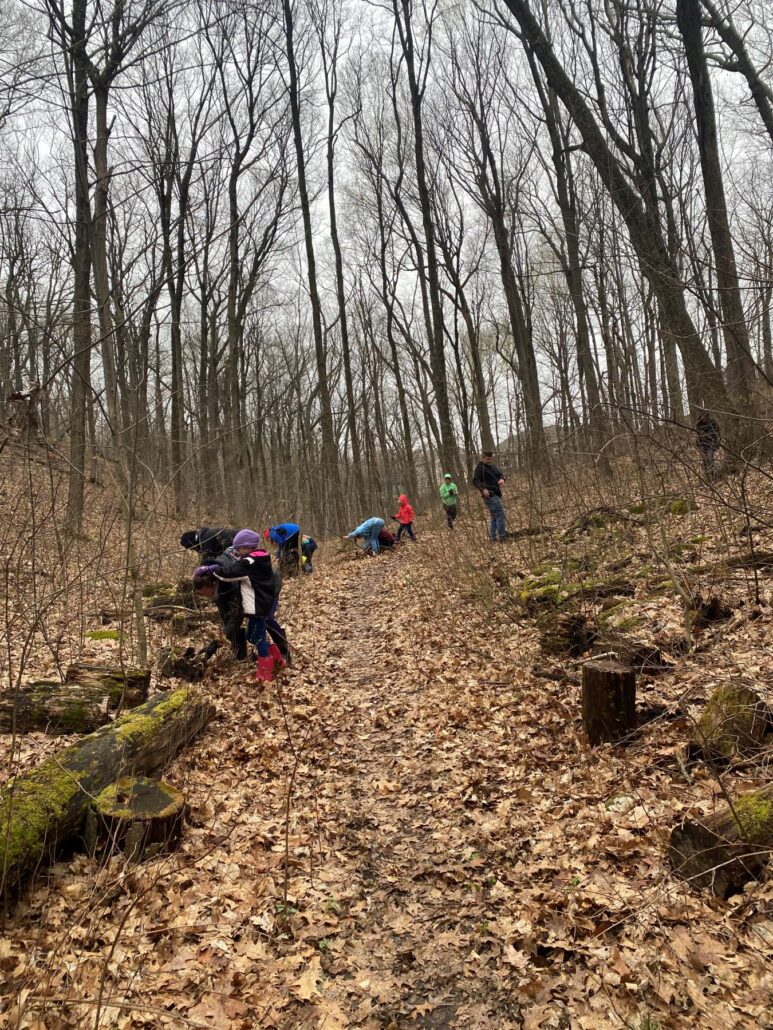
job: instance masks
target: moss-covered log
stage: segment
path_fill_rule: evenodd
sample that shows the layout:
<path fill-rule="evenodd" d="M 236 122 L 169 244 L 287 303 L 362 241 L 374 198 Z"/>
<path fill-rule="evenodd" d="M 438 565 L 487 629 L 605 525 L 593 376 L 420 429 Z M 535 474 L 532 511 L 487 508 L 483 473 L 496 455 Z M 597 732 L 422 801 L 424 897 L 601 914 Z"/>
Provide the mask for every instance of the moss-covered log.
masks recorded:
<path fill-rule="evenodd" d="M 771 711 L 757 693 L 746 686 L 720 686 L 714 690 L 695 728 L 688 746 L 687 755 L 689 763 L 701 760 L 718 766 L 726 765 L 733 756 L 749 754 L 758 748 L 771 727 Z"/>
<path fill-rule="evenodd" d="M 582 673 L 582 712 L 583 726 L 591 746 L 606 742 L 616 742 L 622 739 L 636 727 L 636 678 L 633 669 L 618 662 L 601 660 L 585 664 Z"/>
<path fill-rule="evenodd" d="M 110 709 L 135 708 L 147 700 L 150 681 L 150 670 L 88 663 L 77 663 L 68 668 L 65 677 L 65 683 L 79 685 L 85 688 L 97 688 L 108 694 Z"/>
<path fill-rule="evenodd" d="M 191 580 L 181 580 L 176 587 L 157 583 L 155 587 L 163 587 L 162 591 L 150 596 L 143 612 L 147 617 L 160 622 L 171 622 L 176 630 L 183 631 L 197 628 L 203 624 L 217 620 L 217 614 L 206 598 L 194 592 Z"/>
<path fill-rule="evenodd" d="M 91 733 L 109 721 L 107 693 L 104 689 L 73 684 L 63 684 L 57 681 L 40 681 L 28 684 L 0 695 L 0 731 L 23 733 L 39 731 L 54 735 Z"/>
<path fill-rule="evenodd" d="M 148 775 L 163 768 L 179 750 L 189 743 L 214 716 L 214 707 L 198 693 L 183 688 L 170 694 L 161 694 L 11 781 L 0 793 L 0 897 L 9 898 L 16 894 L 33 871 L 56 854 L 59 848 L 82 835 L 85 814 L 93 798 L 107 786 L 123 776 Z"/>
<path fill-rule="evenodd" d="M 566 598 L 567 602 L 583 599 L 594 601 L 612 597 L 633 597 L 636 591 L 635 584 L 628 580 L 618 578 L 596 583 L 588 583 L 569 593 Z"/>
<path fill-rule="evenodd" d="M 760 878 L 773 850 L 773 783 L 762 789 L 738 797 L 730 807 L 725 805 L 717 815 L 698 821 L 686 820 L 672 831 L 669 849 L 669 857 L 673 870 L 681 877 L 696 886 L 709 889 L 724 899 L 740 890 L 747 881 Z"/>
<path fill-rule="evenodd" d="M 139 861 L 154 854 L 172 850 L 180 840 L 186 809 L 185 801 L 181 793 L 169 785 L 147 777 L 125 777 L 106 787 L 97 796 L 87 814 L 86 837 L 90 853 L 101 847 L 110 852 L 117 848 L 123 850 L 132 861 Z"/>

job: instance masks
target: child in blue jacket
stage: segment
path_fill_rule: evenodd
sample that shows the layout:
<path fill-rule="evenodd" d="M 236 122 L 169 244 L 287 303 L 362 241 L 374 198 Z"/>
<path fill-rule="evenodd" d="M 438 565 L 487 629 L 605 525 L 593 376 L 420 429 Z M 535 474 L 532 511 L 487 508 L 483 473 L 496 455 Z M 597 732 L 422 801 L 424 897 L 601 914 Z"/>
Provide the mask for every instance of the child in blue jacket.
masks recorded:
<path fill-rule="evenodd" d="M 353 531 L 346 535 L 343 539 L 350 539 L 363 538 L 363 544 L 365 552 L 375 554 L 380 551 L 379 535 L 385 526 L 385 521 L 377 517 L 372 517 L 366 520 Z"/>

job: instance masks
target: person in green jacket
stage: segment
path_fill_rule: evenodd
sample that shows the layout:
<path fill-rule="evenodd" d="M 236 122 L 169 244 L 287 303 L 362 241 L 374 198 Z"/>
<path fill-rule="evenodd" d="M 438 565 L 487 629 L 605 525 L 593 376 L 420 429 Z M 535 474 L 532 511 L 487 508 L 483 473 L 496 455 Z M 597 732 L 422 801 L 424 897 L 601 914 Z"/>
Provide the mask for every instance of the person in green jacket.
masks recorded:
<path fill-rule="evenodd" d="M 455 520 L 458 513 L 457 509 L 458 499 L 458 489 L 450 473 L 445 473 L 443 482 L 439 485 L 439 490 L 446 514 L 449 529 L 453 529 Z"/>

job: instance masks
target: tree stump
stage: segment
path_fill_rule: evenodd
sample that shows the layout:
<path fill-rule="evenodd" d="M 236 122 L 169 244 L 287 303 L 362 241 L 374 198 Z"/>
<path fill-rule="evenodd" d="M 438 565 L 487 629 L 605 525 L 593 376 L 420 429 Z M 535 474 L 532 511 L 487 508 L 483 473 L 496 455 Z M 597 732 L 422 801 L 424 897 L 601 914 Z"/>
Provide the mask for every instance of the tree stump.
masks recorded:
<path fill-rule="evenodd" d="M 630 667 L 611 660 L 601 660 L 585 664 L 582 674 L 582 711 L 583 725 L 591 747 L 606 742 L 617 742 L 629 734 L 636 726 L 635 698 L 636 694 L 636 674 Z"/>
<path fill-rule="evenodd" d="M 131 861 L 140 861 L 144 858 L 173 850 L 180 841 L 187 808 L 181 793 L 163 782 L 145 777 L 123 778 L 108 786 L 97 795 L 87 816 L 86 839 L 88 849 L 93 855 L 100 843 L 105 842 L 107 855 L 117 848 L 122 850 Z"/>
<path fill-rule="evenodd" d="M 739 891 L 746 882 L 759 878 L 768 862 L 773 846 L 773 783 L 760 790 L 743 795 L 734 801 L 732 810 L 726 805 L 719 814 L 698 821 L 686 820 L 672 831 L 669 848 L 669 860 L 676 874 L 696 886 L 709 889 L 724 899 Z"/>
<path fill-rule="evenodd" d="M 745 755 L 757 750 L 771 726 L 771 712 L 756 692 L 746 686 L 722 686 L 714 690 L 695 728 L 687 749 L 687 761 L 692 762 L 700 760 L 719 766 L 725 766 L 734 755 Z"/>
<path fill-rule="evenodd" d="M 16 690 L 0 694 L 0 731 L 24 733 L 39 731 L 53 735 L 88 734 L 110 721 L 108 708 L 109 700 L 106 689 L 75 684 L 63 684 L 57 681 L 38 681 L 20 687 Z"/>
<path fill-rule="evenodd" d="M 135 708 L 147 700 L 150 681 L 150 669 L 144 669 L 86 663 L 76 663 L 66 670 L 65 683 L 101 689 L 109 697 L 109 708 L 114 709 L 121 707 L 125 709 Z"/>
<path fill-rule="evenodd" d="M 214 705 L 191 689 L 181 689 L 167 694 L 161 694 L 11 780 L 0 792 L 0 897 L 11 898 L 18 894 L 28 876 L 82 834 L 85 816 L 94 797 L 107 786 L 124 776 L 149 775 L 162 768 L 205 727 L 215 714 Z"/>

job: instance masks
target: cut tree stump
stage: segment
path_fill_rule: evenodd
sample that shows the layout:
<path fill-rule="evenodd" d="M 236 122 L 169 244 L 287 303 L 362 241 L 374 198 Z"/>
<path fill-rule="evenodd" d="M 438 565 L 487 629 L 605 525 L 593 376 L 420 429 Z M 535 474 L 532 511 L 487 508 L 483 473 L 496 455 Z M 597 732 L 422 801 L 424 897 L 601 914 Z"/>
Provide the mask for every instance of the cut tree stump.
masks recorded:
<path fill-rule="evenodd" d="M 18 775 L 0 792 L 0 898 L 13 899 L 33 871 L 56 854 L 62 846 L 77 839 L 83 832 L 84 818 L 93 798 L 107 786 L 124 776 L 149 775 L 161 769 L 211 721 L 215 712 L 213 705 L 198 693 L 187 688 L 167 694 L 161 694 L 26 772 Z"/>
<path fill-rule="evenodd" d="M 150 681 L 150 669 L 144 669 L 86 663 L 77 663 L 66 669 L 65 684 L 77 684 L 83 687 L 99 688 L 108 695 L 110 709 L 120 708 L 127 709 L 135 708 L 147 700 Z"/>
<path fill-rule="evenodd" d="M 740 890 L 747 881 L 761 878 L 773 848 L 773 783 L 759 790 L 742 795 L 733 802 L 732 808 L 725 806 L 719 814 L 698 821 L 686 820 L 672 831 L 669 848 L 669 859 L 676 874 L 696 886 L 709 889 L 724 899 Z"/>
<path fill-rule="evenodd" d="M 604 742 L 618 742 L 636 728 L 636 676 L 632 668 L 609 659 L 586 663 L 582 671 L 582 712 L 583 726 L 592 747 Z"/>
<path fill-rule="evenodd" d="M 742 685 L 718 687 L 714 690 L 695 728 L 687 749 L 687 762 L 692 763 L 701 760 L 713 765 L 725 766 L 734 755 L 746 756 L 758 748 L 773 724 L 771 711 L 755 691 Z"/>
<path fill-rule="evenodd" d="M 105 689 L 74 684 L 63 684 L 58 681 L 39 681 L 22 686 L 15 690 L 0 694 L 0 731 L 24 733 L 39 731 L 52 735 L 89 734 L 111 720 L 108 711 L 109 698 Z"/>
<path fill-rule="evenodd" d="M 108 786 L 98 794 L 87 814 L 86 841 L 89 852 L 93 854 L 101 843 L 105 843 L 107 855 L 117 848 L 123 851 L 131 861 L 138 861 L 156 854 L 173 850 L 179 842 L 186 813 L 186 805 L 181 792 L 163 782 L 145 777 L 125 777 Z"/>

